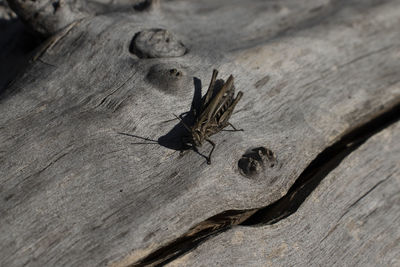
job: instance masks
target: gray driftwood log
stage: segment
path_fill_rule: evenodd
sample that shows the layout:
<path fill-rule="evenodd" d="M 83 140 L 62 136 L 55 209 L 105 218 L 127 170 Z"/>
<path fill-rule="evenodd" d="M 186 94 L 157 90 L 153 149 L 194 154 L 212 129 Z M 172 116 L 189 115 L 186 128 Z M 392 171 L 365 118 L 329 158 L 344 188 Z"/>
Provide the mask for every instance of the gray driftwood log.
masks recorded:
<path fill-rule="evenodd" d="M 105 266 L 151 265 L 179 261 L 179 257 L 199 241 L 206 242 L 195 255 L 208 258 L 207 236 L 232 225 L 244 223 L 258 214 L 258 210 L 284 198 L 294 185 L 308 187 L 301 174 L 308 169 L 326 168 L 319 163 L 343 152 L 360 138 L 365 138 L 398 119 L 400 99 L 400 2 L 395 0 L 331 1 L 325 0 L 303 1 L 174 1 L 149 1 L 141 7 L 107 9 L 105 1 L 95 1 L 103 12 L 89 12 L 63 25 L 53 35 L 53 28 L 43 33 L 25 18 L 31 30 L 51 36 L 36 49 L 29 63 L 0 96 L 0 265 L 9 266 Z M 222 132 L 212 137 L 217 144 L 212 165 L 207 165 L 203 156 L 211 148 L 206 145 L 197 153 L 192 152 L 180 157 L 181 139 L 185 127 L 172 116 L 189 111 L 193 102 L 207 86 L 214 68 L 218 69 L 223 80 L 233 73 L 236 87 L 245 93 L 230 121 L 245 132 Z M 251 177 L 243 176 L 237 164 L 247 150 L 263 146 L 275 155 L 277 163 L 269 164 Z M 363 172 L 356 176 L 338 168 L 344 183 L 365 177 Z M 285 220 L 286 213 L 278 206 L 274 220 Z M 269 229 L 255 228 L 251 235 L 267 236 Z M 350 196 L 343 194 L 339 203 L 351 203 Z M 331 239 L 331 249 L 341 246 L 340 240 Z M 374 175 L 384 177 L 388 169 L 375 170 Z M 308 223 L 318 229 L 318 222 L 310 215 Z M 342 184 L 327 188 L 333 191 L 343 188 Z M 308 233 L 299 231 L 296 238 L 302 239 Z M 359 241 L 360 246 L 373 250 L 363 243 L 367 238 Z M 398 234 L 398 229 L 390 228 L 394 237 Z M 275 227 L 291 224 L 283 221 Z M 151 9 L 145 5 L 158 4 Z M 365 192 L 354 188 L 355 193 Z M 390 157 L 377 153 L 378 157 Z M 396 212 L 396 207 L 387 212 Z"/>
<path fill-rule="evenodd" d="M 307 266 L 400 266 L 400 233 L 399 229 L 400 213 L 400 122 L 399 122 L 376 135 L 351 154 L 334 170 L 326 177 L 295 214 L 280 222 L 272 225 L 238 226 L 207 241 L 192 252 L 166 266 Z"/>

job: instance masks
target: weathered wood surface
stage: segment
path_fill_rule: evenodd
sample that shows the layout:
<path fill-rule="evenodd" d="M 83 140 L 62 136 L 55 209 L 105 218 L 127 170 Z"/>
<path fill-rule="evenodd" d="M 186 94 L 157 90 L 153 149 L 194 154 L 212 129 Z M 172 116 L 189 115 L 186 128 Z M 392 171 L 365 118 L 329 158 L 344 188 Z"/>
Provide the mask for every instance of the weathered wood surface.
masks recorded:
<path fill-rule="evenodd" d="M 400 122 L 374 136 L 341 162 L 339 166 L 327 176 L 307 199 L 295 214 L 273 225 L 247 227 L 243 226 L 238 226 L 209 240 L 178 260 L 171 262 L 168 266 L 316 266 L 400 266 L 400 260 L 400 159 Z"/>
<path fill-rule="evenodd" d="M 239 210 L 267 206 L 284 195 L 300 174 L 318 154 L 345 134 L 400 103 L 400 1 L 305 1 L 301 4 L 296 1 L 172 1 L 162 2 L 160 9 L 149 12 L 130 11 L 92 16 L 76 22 L 56 36 L 50 46 L 38 52 L 29 68 L 0 97 L 0 195 L 0 264 L 5 265 L 78 265 L 87 266 L 108 265 L 123 266 L 134 263 L 189 231 L 193 227 L 210 217 L 227 210 Z M 212 138 L 217 144 L 212 166 L 207 165 L 203 157 L 193 152 L 179 157 L 179 134 L 184 128 L 177 121 L 167 122 L 176 114 L 188 111 L 198 83 L 193 78 L 201 79 L 203 89 L 207 86 L 213 68 L 217 68 L 225 80 L 231 72 L 235 78 L 235 86 L 245 93 L 230 121 L 246 131 L 238 133 L 223 132 Z M 130 52 L 129 45 L 136 32 L 154 28 L 163 28 L 172 32 L 189 49 L 183 57 L 140 59 Z M 253 179 L 242 177 L 237 168 L 237 162 L 247 148 L 264 146 L 274 151 L 278 160 L 277 165 Z M 137 145 L 144 140 L 124 135 L 119 132 L 155 139 L 161 144 Z M 173 67 L 185 74 L 179 79 L 167 75 Z M 208 153 L 210 147 L 206 146 L 200 152 Z"/>

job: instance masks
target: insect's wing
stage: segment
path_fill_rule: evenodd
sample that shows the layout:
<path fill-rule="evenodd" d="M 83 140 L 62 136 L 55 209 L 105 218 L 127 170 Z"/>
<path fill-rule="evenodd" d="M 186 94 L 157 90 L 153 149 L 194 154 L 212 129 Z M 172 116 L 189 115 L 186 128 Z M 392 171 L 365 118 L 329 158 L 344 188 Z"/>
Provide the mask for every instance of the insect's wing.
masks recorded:
<path fill-rule="evenodd" d="M 212 117 L 216 117 L 217 120 L 232 104 L 235 99 L 234 98 L 234 94 L 235 88 L 233 84 L 232 84 L 231 88 L 228 88 L 226 92 L 223 96 L 221 100 L 219 102 L 217 106 L 213 112 Z"/>
<path fill-rule="evenodd" d="M 223 96 L 229 88 L 233 85 L 233 76 L 231 75 L 228 79 L 228 80 L 223 86 L 219 92 L 215 96 L 210 99 L 209 103 L 201 113 L 197 119 L 197 123 L 196 121 L 197 126 L 203 125 L 203 123 L 208 122 L 216 115 L 213 115 L 216 108 L 221 100 L 222 100 Z"/>
<path fill-rule="evenodd" d="M 223 98 L 223 97 L 228 90 L 232 88 L 233 84 L 233 77 L 231 74 L 228 79 L 221 89 L 214 98 L 211 99 L 210 104 L 209 104 L 204 112 L 207 117 L 207 120 L 209 120 L 216 115 L 216 110 Z"/>
<path fill-rule="evenodd" d="M 228 121 L 235 107 L 243 95 L 244 94 L 240 91 L 239 91 L 236 97 L 231 105 L 227 108 L 225 112 L 222 113 L 218 121 L 219 124 L 221 124 L 222 128 L 226 126 L 228 123 Z"/>
<path fill-rule="evenodd" d="M 206 94 L 204 98 L 204 100 L 202 104 L 202 111 L 206 108 L 209 103 L 210 100 L 213 94 L 216 80 L 218 73 L 218 72 L 215 68 L 213 71 L 212 77 L 210 82 L 209 87 Z"/>

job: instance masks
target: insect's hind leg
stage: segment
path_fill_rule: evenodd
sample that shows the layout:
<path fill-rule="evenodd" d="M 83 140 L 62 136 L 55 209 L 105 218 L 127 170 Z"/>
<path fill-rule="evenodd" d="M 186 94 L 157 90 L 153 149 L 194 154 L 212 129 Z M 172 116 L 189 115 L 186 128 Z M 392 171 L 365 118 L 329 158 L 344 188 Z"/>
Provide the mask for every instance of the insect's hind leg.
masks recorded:
<path fill-rule="evenodd" d="M 212 148 L 207 159 L 207 164 L 209 164 L 210 166 L 211 162 L 211 156 L 216 146 L 216 144 L 212 141 L 208 139 L 204 139 L 212 145 Z"/>

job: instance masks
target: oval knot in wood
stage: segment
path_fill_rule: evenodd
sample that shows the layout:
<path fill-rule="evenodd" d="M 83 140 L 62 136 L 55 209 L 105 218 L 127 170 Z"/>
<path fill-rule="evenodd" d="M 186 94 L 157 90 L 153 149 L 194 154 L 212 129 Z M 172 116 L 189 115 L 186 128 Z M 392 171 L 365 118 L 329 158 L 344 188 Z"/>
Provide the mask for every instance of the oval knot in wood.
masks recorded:
<path fill-rule="evenodd" d="M 238 163 L 239 170 L 241 174 L 247 177 L 252 178 L 259 175 L 260 173 L 268 168 L 273 168 L 277 162 L 275 154 L 270 150 L 264 147 L 257 147 L 255 148 L 251 148 L 246 151 L 242 156 Z"/>
<path fill-rule="evenodd" d="M 157 58 L 178 57 L 183 56 L 186 52 L 186 48 L 173 34 L 166 30 L 162 29 L 150 29 L 148 30 L 144 30 L 135 34 L 130 46 L 130 52 L 136 55 L 140 58 Z"/>
<path fill-rule="evenodd" d="M 190 88 L 190 79 L 184 71 L 178 68 L 165 64 L 156 64 L 151 67 L 146 77 L 147 81 L 154 85 L 159 90 L 169 94 L 174 94 L 185 88 Z"/>

